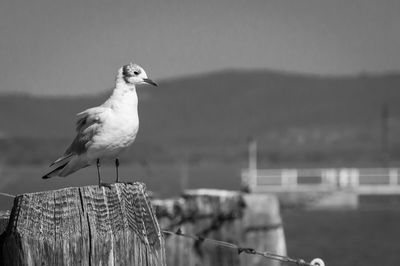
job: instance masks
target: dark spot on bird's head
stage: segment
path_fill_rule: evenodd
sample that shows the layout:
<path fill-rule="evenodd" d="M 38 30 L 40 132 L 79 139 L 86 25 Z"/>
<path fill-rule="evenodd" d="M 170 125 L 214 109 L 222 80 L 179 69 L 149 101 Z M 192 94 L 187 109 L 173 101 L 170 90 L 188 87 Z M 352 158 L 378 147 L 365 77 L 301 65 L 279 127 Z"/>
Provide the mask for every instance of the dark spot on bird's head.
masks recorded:
<path fill-rule="evenodd" d="M 130 77 L 139 75 L 141 72 L 140 67 L 138 65 L 131 63 L 126 65 L 123 68 L 123 76 L 126 77 Z"/>

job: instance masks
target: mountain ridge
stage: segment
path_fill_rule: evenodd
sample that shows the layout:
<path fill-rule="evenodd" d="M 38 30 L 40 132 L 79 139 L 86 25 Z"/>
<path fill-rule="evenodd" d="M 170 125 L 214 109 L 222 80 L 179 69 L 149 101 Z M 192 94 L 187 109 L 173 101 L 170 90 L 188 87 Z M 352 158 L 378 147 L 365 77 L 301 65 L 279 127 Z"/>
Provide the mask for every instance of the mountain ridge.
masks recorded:
<path fill-rule="evenodd" d="M 295 78 L 331 81 L 365 79 L 377 79 L 400 78 L 400 72 L 394 71 L 370 72 L 364 72 L 344 74 L 319 74 L 311 73 L 280 70 L 256 68 L 252 69 L 246 68 L 227 68 L 224 69 L 202 73 L 198 73 L 174 77 L 164 78 L 157 80 L 160 83 L 178 83 L 183 81 L 217 77 L 227 75 L 252 75 L 275 76 L 287 78 Z M 90 98 L 108 93 L 112 88 L 108 88 L 95 93 L 69 94 L 38 94 L 20 91 L 16 92 L 6 91 L 0 93 L 0 97 L 22 97 L 45 98 L 58 98 L 62 97 L 67 98 Z"/>
<path fill-rule="evenodd" d="M 141 124 L 137 140 L 132 149 L 135 157 L 142 156 L 138 150 L 146 150 L 146 157 L 158 152 L 164 157 L 174 158 L 188 154 L 194 158 L 231 157 L 245 157 L 245 143 L 248 136 L 256 137 L 264 148 L 260 152 L 267 156 L 293 153 L 302 154 L 313 152 L 322 154 L 352 152 L 359 154 L 365 151 L 369 154 L 379 151 L 381 143 L 382 109 L 389 108 L 389 126 L 392 149 L 396 151 L 399 144 L 395 135 L 400 132 L 400 74 L 366 75 L 347 77 L 325 77 L 266 71 L 226 70 L 217 72 L 177 79 L 161 80 L 159 88 L 145 87 L 138 88 L 139 102 L 139 112 Z M 0 95 L 0 131 L 3 137 L 37 140 L 58 139 L 67 146 L 75 133 L 75 114 L 83 110 L 100 104 L 107 98 L 110 91 L 106 90 L 96 95 L 57 97 L 41 97 L 33 95 Z M 52 147 L 49 143 L 49 147 L 60 154 L 65 147 Z M 53 152 L 43 151 L 45 157 Z"/>

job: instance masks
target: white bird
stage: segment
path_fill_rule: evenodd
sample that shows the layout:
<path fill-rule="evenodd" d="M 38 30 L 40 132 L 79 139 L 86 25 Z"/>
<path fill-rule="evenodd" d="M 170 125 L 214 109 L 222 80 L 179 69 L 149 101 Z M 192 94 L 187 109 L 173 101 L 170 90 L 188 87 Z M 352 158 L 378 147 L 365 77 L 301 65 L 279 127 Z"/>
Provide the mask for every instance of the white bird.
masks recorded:
<path fill-rule="evenodd" d="M 114 89 L 111 96 L 100 106 L 91 108 L 77 114 L 77 120 L 76 127 L 77 135 L 62 157 L 59 158 L 51 164 L 52 170 L 45 174 L 42 178 L 46 179 L 55 176 L 59 176 L 64 177 L 80 169 L 96 163 L 99 183 L 99 185 L 108 185 L 101 182 L 100 171 L 100 161 L 104 159 L 115 159 L 116 173 L 117 177 L 115 182 L 119 182 L 118 171 L 119 162 L 118 157 L 121 151 L 126 148 L 134 142 L 139 128 L 138 105 L 138 99 L 135 85 L 143 84 L 147 83 L 155 86 L 159 86 L 155 82 L 148 78 L 146 73 L 143 68 L 136 64 L 131 63 L 120 68 L 117 75 Z"/>

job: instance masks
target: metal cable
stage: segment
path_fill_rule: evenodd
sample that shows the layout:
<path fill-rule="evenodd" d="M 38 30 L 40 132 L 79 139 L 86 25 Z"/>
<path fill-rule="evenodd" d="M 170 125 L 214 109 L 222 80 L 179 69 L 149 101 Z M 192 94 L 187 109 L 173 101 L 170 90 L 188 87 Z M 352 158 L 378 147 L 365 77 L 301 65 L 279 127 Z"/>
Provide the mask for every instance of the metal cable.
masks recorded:
<path fill-rule="evenodd" d="M 1 192 L 0 192 L 0 195 L 3 196 L 14 198 L 17 196 L 15 196 L 7 193 Z"/>
<path fill-rule="evenodd" d="M 163 230 L 161 231 L 165 234 L 174 235 L 189 238 L 201 243 L 202 242 L 208 242 L 212 244 L 229 248 L 237 250 L 238 254 L 244 253 L 252 255 L 258 255 L 266 258 L 283 262 L 287 262 L 296 264 L 299 266 L 325 266 L 324 262 L 320 259 L 315 259 L 311 262 L 307 262 L 302 259 L 295 259 L 285 256 L 271 253 L 266 251 L 264 252 L 256 251 L 255 249 L 242 247 L 236 244 L 231 243 L 214 239 L 206 238 L 200 235 L 192 235 L 183 233 L 180 227 L 177 231 Z"/>

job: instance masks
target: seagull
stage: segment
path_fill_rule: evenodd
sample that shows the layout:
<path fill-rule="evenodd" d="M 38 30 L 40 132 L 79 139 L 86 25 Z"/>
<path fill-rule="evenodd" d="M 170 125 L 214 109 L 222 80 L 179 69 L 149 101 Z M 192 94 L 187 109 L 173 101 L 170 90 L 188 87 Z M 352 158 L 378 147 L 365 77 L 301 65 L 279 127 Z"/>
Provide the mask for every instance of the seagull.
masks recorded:
<path fill-rule="evenodd" d="M 144 69 L 136 64 L 130 63 L 123 66 L 119 69 L 116 77 L 115 86 L 111 95 L 104 103 L 97 107 L 90 108 L 77 114 L 76 130 L 77 134 L 75 138 L 62 156 L 53 162 L 50 166 L 52 169 L 41 178 L 46 179 L 56 176 L 65 177 L 78 170 L 96 163 L 99 186 L 110 186 L 101 182 L 100 169 L 100 161 L 107 159 L 115 160 L 116 174 L 116 183 L 120 182 L 118 173 L 119 161 L 118 156 L 122 151 L 133 143 L 139 130 L 138 103 L 138 99 L 136 91 L 136 85 L 143 84 L 149 84 L 154 86 L 158 86 L 155 82 L 148 78 Z"/>

